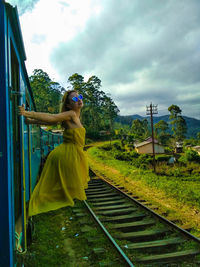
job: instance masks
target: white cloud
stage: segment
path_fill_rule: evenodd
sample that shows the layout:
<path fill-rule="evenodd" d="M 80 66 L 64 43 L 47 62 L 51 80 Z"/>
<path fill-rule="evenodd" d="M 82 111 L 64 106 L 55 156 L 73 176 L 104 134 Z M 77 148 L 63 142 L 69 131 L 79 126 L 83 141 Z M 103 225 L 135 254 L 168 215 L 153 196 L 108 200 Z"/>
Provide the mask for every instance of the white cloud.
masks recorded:
<path fill-rule="evenodd" d="M 53 49 L 60 43 L 65 43 L 70 41 L 78 34 L 83 31 L 87 21 L 92 16 L 98 16 L 101 11 L 100 1 L 92 0 L 86 0 L 82 1 L 78 0 L 69 1 L 47 0 L 41 0 L 35 4 L 34 9 L 26 12 L 20 16 L 20 20 L 27 58 L 26 64 L 29 74 L 36 68 L 41 68 L 45 71 L 52 77 L 59 80 L 59 74 L 56 68 L 52 66 L 49 60 L 49 56 Z M 69 69 L 69 62 L 66 62 L 66 65 Z"/>

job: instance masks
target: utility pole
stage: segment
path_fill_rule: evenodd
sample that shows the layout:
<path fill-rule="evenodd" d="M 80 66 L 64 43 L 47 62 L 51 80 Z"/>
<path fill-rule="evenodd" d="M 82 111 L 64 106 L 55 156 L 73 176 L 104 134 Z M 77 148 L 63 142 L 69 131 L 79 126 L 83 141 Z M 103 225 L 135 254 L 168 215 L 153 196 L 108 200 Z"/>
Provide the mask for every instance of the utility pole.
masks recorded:
<path fill-rule="evenodd" d="M 152 142 L 153 158 L 153 164 L 154 172 L 156 172 L 155 154 L 154 141 L 154 137 L 153 122 L 153 114 L 158 114 L 157 107 L 157 105 L 152 105 L 152 104 L 151 102 L 150 106 L 146 106 L 147 110 L 146 109 L 146 114 L 151 116 L 151 121 L 152 137 Z"/>

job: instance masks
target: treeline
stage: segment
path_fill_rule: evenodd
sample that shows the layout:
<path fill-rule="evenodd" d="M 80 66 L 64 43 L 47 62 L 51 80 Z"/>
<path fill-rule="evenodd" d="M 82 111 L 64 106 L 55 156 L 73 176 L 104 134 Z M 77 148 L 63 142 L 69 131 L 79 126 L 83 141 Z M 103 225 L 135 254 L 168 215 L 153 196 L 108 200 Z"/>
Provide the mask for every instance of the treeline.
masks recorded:
<path fill-rule="evenodd" d="M 182 110 L 176 105 L 170 105 L 172 106 L 168 107 L 168 111 L 170 112 L 170 118 L 169 116 L 172 132 L 172 134 L 169 133 L 169 127 L 168 123 L 163 120 L 162 120 L 155 124 L 155 133 L 157 138 L 160 142 L 161 144 L 166 145 L 171 141 L 171 142 L 174 146 L 176 142 L 183 142 L 186 137 L 187 129 L 187 125 L 185 119 L 181 116 Z"/>
<path fill-rule="evenodd" d="M 174 146 L 176 142 L 183 142 L 183 141 L 186 137 L 187 129 L 187 125 L 185 120 L 182 116 L 182 110 L 176 105 L 171 105 L 168 109 L 168 110 L 170 114 L 169 118 L 170 120 L 168 124 L 165 120 L 160 120 L 158 123 L 154 124 L 154 135 L 157 140 L 163 145 L 166 146 L 170 144 Z M 123 127 L 117 131 L 118 135 L 120 139 L 126 138 L 129 142 L 141 142 L 145 140 L 147 138 L 152 135 L 151 128 L 151 127 L 147 119 L 142 120 L 138 118 L 138 119 L 133 120 L 131 125 L 130 128 L 124 127 Z"/>
<path fill-rule="evenodd" d="M 118 108 L 110 96 L 105 94 L 101 89 L 101 80 L 96 76 L 91 76 L 86 83 L 84 80 L 84 77 L 76 73 L 68 78 L 68 89 L 72 89 L 76 90 L 83 95 L 84 99 L 84 106 L 81 113 L 81 119 L 84 126 L 87 132 L 87 136 L 90 138 L 97 139 L 106 134 L 110 134 L 114 131 L 113 127 L 115 118 L 119 112 Z M 58 113 L 60 110 L 60 105 L 62 97 L 66 89 L 62 87 L 59 83 L 52 81 L 47 73 L 40 69 L 36 69 L 30 77 L 30 82 L 37 110 L 43 112 Z"/>
<path fill-rule="evenodd" d="M 52 81 L 47 73 L 40 69 L 36 69 L 33 71 L 33 75 L 30 76 L 29 79 L 32 90 L 35 103 L 37 111 L 42 112 L 58 113 L 60 109 L 60 101 L 65 90 L 59 83 Z"/>

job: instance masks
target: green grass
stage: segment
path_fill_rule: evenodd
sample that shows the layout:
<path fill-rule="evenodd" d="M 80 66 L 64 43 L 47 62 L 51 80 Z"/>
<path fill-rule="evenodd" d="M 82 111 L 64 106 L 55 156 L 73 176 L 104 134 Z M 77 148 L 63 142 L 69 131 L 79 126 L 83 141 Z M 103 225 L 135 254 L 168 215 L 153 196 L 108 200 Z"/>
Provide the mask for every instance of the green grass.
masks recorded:
<path fill-rule="evenodd" d="M 194 207 L 200 208 L 200 180 L 194 179 L 188 179 L 188 177 L 164 176 L 157 175 L 150 170 L 145 170 L 138 168 L 134 167 L 130 162 L 114 159 L 111 152 L 100 149 L 100 145 L 99 147 L 93 147 L 89 149 L 87 153 L 88 153 L 89 157 L 94 159 L 98 162 L 102 163 L 107 166 L 111 167 L 119 171 L 122 176 L 127 177 L 133 180 L 141 181 L 148 186 L 151 187 L 162 190 L 168 195 L 186 204 L 188 204 Z"/>
<path fill-rule="evenodd" d="M 18 264 L 22 263 L 29 267 L 84 267 L 99 267 L 102 260 L 104 263 L 113 262 L 119 262 L 119 267 L 123 267 L 123 264 L 119 258 L 117 252 L 113 250 L 112 246 L 99 228 L 95 223 L 91 215 L 81 217 L 77 217 L 74 211 L 74 208 L 80 208 L 82 212 L 86 212 L 87 213 L 85 205 L 80 201 L 76 201 L 75 207 L 68 207 L 45 213 L 34 216 L 33 219 L 35 227 L 35 233 L 33 239 L 33 241 L 26 254 L 18 256 Z M 105 252 L 103 255 L 94 253 L 93 248 L 104 248 Z M 95 238 L 94 242 L 90 243 L 86 240 L 91 237 Z M 81 224 L 81 220 L 84 220 L 84 224 Z"/>

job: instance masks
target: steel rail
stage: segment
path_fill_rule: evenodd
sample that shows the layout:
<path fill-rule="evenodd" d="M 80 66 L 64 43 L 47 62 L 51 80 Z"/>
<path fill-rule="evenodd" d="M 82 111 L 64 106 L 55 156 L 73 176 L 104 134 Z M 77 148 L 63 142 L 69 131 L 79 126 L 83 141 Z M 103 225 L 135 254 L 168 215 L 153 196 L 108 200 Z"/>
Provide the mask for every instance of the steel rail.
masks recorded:
<path fill-rule="evenodd" d="M 200 244 L 200 239 L 191 234 L 187 231 L 178 226 L 172 222 L 168 220 L 162 216 L 155 212 L 151 209 L 147 207 L 132 197 L 121 190 L 115 186 L 113 185 L 105 179 L 101 177 L 100 176 L 95 174 L 98 177 L 110 186 L 112 187 L 120 193 L 136 203 L 139 206 L 145 209 L 149 212 L 156 216 L 159 219 L 165 223 L 173 228 L 174 228 L 180 232 L 185 236 L 192 239 Z M 93 172 L 95 173 L 94 170 Z"/>
<path fill-rule="evenodd" d="M 134 267 L 135 267 L 131 261 L 126 255 L 124 252 L 119 246 L 110 234 L 106 229 L 99 219 L 98 218 L 90 207 L 86 200 L 83 201 L 86 206 L 91 214 L 103 231 L 104 233 L 108 238 L 111 242 L 113 246 L 117 249 L 118 252 L 125 262 L 126 262 L 127 266 Z"/>

